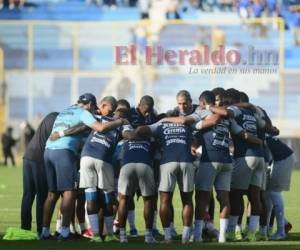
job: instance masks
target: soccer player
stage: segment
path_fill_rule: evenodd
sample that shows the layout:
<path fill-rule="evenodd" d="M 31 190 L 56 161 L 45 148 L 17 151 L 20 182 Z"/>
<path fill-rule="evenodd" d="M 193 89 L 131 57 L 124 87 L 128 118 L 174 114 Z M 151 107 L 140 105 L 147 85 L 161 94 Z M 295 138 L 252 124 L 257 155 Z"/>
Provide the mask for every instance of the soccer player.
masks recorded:
<path fill-rule="evenodd" d="M 269 240 L 282 240 L 286 238 L 285 230 L 284 203 L 281 193 L 283 191 L 289 191 L 290 187 L 291 178 L 291 174 L 295 164 L 295 160 L 293 151 L 287 145 L 277 138 L 273 137 L 266 137 L 266 141 L 269 148 L 272 154 L 273 159 L 273 163 L 271 167 L 270 175 L 268 181 L 267 194 L 269 202 L 269 211 L 268 218 L 272 217 L 271 216 L 272 208 L 274 208 L 275 215 L 277 224 L 277 229 L 276 233 L 269 237 Z"/>
<path fill-rule="evenodd" d="M 264 167 L 264 154 L 261 146 L 248 143 L 236 136 L 233 136 L 234 150 L 234 160 L 230 195 L 231 213 L 228 228 L 228 240 L 235 240 L 235 229 L 241 210 L 241 200 L 246 191 L 248 192 L 248 196 L 251 206 L 251 215 L 249 221 L 249 230 L 245 239 L 249 241 L 255 241 L 256 239 L 255 234 L 259 221 L 261 209 L 260 191 L 263 183 Z M 265 125 L 262 121 L 258 122 L 252 110 L 231 106 L 228 108 L 223 110 L 226 114 L 225 116 L 230 117 L 228 116 L 234 117 L 238 125 L 244 128 L 247 133 L 254 136 L 257 136 L 258 127 L 262 127 Z M 226 90 L 231 97 L 233 105 L 240 103 L 240 92 L 234 89 Z M 211 107 L 210 110 L 217 113 L 219 108 Z"/>
<path fill-rule="evenodd" d="M 226 233 L 230 211 L 229 193 L 231 181 L 232 163 L 229 151 L 229 133 L 231 132 L 236 136 L 251 143 L 257 144 L 261 144 L 261 141 L 257 138 L 250 135 L 244 131 L 242 127 L 238 126 L 235 121 L 225 119 L 221 119 L 214 127 L 203 130 L 200 133 L 200 139 L 202 147 L 202 153 L 200 161 L 200 165 L 196 174 L 195 184 L 196 192 L 196 200 L 194 240 L 199 242 L 202 241 L 201 235 L 204 224 L 205 210 L 209 203 L 211 192 L 214 185 L 215 187 L 218 200 L 220 204 L 220 231 L 218 241 L 223 244 L 226 240 Z M 213 114 L 207 110 L 210 106 L 215 104 L 215 97 L 213 93 L 209 91 L 205 91 L 200 95 L 199 102 L 199 112 L 202 120 Z"/>
<path fill-rule="evenodd" d="M 128 111 L 119 109 L 115 113 L 114 117 L 104 116 L 97 116 L 98 121 L 104 124 L 109 123 L 118 125 L 110 126 L 110 129 L 103 132 L 92 131 L 89 136 L 81 152 L 80 173 L 80 188 L 85 188 L 85 191 L 87 203 L 87 211 L 94 236 L 91 241 L 102 242 L 99 231 L 99 218 L 98 213 L 100 208 L 99 205 L 99 198 L 100 198 L 100 202 L 104 209 L 104 222 L 107 233 L 106 238 L 107 241 L 115 240 L 113 233 L 113 216 L 114 192 L 114 170 L 112 164 L 112 159 L 115 148 L 122 134 L 124 138 L 127 130 L 128 132 L 132 128 L 124 125 L 128 125 L 128 121 L 124 118 L 129 116 Z M 115 120 L 122 116 L 122 123 L 117 124 Z M 100 197 L 97 189 L 101 191 Z"/>
<path fill-rule="evenodd" d="M 76 157 L 80 143 L 81 135 L 65 136 L 63 131 L 71 127 L 82 123 L 95 130 L 101 132 L 111 129 L 111 127 L 118 127 L 124 123 L 124 119 L 119 119 L 106 124 L 98 122 L 90 112 L 95 111 L 97 107 L 96 98 L 91 93 L 87 93 L 80 96 L 77 104 L 71 106 L 67 108 L 58 115 L 55 121 L 52 132 L 60 137 L 62 137 L 55 141 L 48 140 L 46 144 L 46 149 L 44 155 L 47 176 L 48 188 L 48 195 L 44 205 L 43 224 L 41 239 L 46 239 L 50 238 L 50 233 L 49 229 L 52 216 L 56 203 L 61 193 L 63 195 L 60 209 L 62 216 L 62 229 L 59 238 L 60 240 L 68 239 L 70 234 L 70 223 L 74 208 L 75 199 L 76 165 Z"/>
<path fill-rule="evenodd" d="M 166 112 L 166 116 L 169 117 L 173 117 L 184 116 L 192 114 L 196 109 L 197 107 L 198 106 L 192 103 L 192 99 L 190 93 L 186 90 L 181 90 L 177 93 L 176 98 L 177 106 L 173 109 Z M 170 226 L 172 231 L 172 235 L 173 237 L 177 236 L 176 227 L 175 229 L 174 220 L 174 208 L 172 203 L 171 208 L 171 222 Z"/>
<path fill-rule="evenodd" d="M 149 125 L 155 123 L 157 120 L 157 115 L 155 114 L 154 107 L 154 101 L 152 97 L 148 95 L 146 95 L 141 98 L 137 107 L 135 107 L 131 108 L 130 113 L 130 118 L 129 122 L 133 128 L 137 128 L 139 126 L 145 125 Z M 136 237 L 138 236 L 138 232 L 136 228 L 135 221 L 135 206 L 133 196 L 130 200 L 129 205 L 128 217 L 128 221 L 130 228 L 130 236 L 132 237 Z"/>
<path fill-rule="evenodd" d="M 193 159 L 191 152 L 192 138 L 192 128 L 183 124 L 165 123 L 158 122 L 152 125 L 138 127 L 136 130 L 136 134 L 140 136 L 154 136 L 158 137 L 162 146 L 162 156 L 160 168 L 160 181 L 159 185 L 160 197 L 160 216 L 165 234 L 165 243 L 171 243 L 172 239 L 170 224 L 171 220 L 171 208 L 172 198 L 177 179 L 181 195 L 183 207 L 182 216 L 184 226 L 182 238 L 182 243 L 187 243 L 189 239 L 190 228 L 192 223 L 193 209 L 192 195 L 194 182 L 194 168 L 192 163 Z"/>
<path fill-rule="evenodd" d="M 197 107 L 198 106 L 192 103 L 192 99 L 190 93 L 186 90 L 181 90 L 177 93 L 176 97 L 177 105 L 178 106 L 173 109 L 166 112 L 166 115 L 169 117 L 184 116 L 192 114 L 196 109 Z"/>
<path fill-rule="evenodd" d="M 44 153 L 46 142 L 51 133 L 53 126 L 55 120 L 58 114 L 57 112 L 52 112 L 45 117 L 40 124 L 35 134 L 29 143 L 26 149 L 23 159 L 23 194 L 21 208 L 21 228 L 27 230 L 31 230 L 32 217 L 32 213 L 31 213 L 33 202 L 36 195 L 36 218 L 37 230 L 39 236 L 42 231 L 43 210 L 43 206 L 47 196 L 47 184 L 46 173 L 44 163 Z"/>
<path fill-rule="evenodd" d="M 154 209 L 154 196 L 156 192 L 155 187 L 154 175 L 152 167 L 153 163 L 153 155 L 154 151 L 153 144 L 149 139 L 145 138 L 144 140 L 133 140 L 125 141 L 123 145 L 122 152 L 123 157 L 121 162 L 122 166 L 120 172 L 118 185 L 119 199 L 118 215 L 120 230 L 120 242 L 123 243 L 127 242 L 126 231 L 126 219 L 128 212 L 128 204 L 130 197 L 132 197 L 138 187 L 144 200 L 144 216 L 146 228 L 145 239 L 145 243 L 156 243 L 153 237 L 152 233 Z"/>

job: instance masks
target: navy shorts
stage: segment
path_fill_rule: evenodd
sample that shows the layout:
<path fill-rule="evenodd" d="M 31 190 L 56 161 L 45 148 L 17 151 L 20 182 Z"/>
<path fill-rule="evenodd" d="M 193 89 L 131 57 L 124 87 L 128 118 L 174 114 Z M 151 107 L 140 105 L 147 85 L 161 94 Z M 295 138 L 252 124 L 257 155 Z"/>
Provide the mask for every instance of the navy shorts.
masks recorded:
<path fill-rule="evenodd" d="M 77 159 L 74 152 L 70 150 L 64 149 L 56 149 L 54 150 L 50 149 L 46 149 L 44 154 L 44 158 L 47 177 L 48 187 L 48 192 L 55 192 L 72 191 L 76 189 L 77 185 Z"/>

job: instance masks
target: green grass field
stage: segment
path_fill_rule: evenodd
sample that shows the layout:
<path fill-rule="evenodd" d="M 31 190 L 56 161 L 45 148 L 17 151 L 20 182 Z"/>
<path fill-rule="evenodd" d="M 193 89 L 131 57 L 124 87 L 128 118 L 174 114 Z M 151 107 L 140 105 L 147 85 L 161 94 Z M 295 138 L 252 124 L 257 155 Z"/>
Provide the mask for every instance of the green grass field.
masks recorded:
<path fill-rule="evenodd" d="M 212 250 L 217 248 L 222 250 L 229 249 L 243 250 L 250 249 L 261 250 L 286 249 L 291 250 L 296 249 L 300 249 L 300 197 L 299 193 L 300 187 L 300 171 L 294 171 L 292 180 L 291 191 L 284 194 L 286 205 L 286 214 L 288 218 L 293 225 L 293 229 L 289 236 L 287 241 L 281 242 L 264 242 L 248 243 L 244 242 L 238 243 L 227 243 L 222 245 L 215 243 L 205 243 L 200 245 L 192 244 L 183 247 L 178 239 L 173 245 L 148 245 L 142 244 L 143 238 L 129 239 L 129 244 L 122 245 L 118 243 L 92 243 L 83 241 L 69 242 L 43 241 L 17 241 L 11 242 L 0 240 L 0 249 L 6 250 L 11 249 L 41 249 L 45 250 L 52 249 L 58 249 L 70 250 L 86 248 L 91 249 L 124 249 L 128 250 L 141 248 L 146 249 L 201 249 L 205 250 L 208 249 Z M 0 232 L 1 238 L 7 227 L 11 226 L 15 227 L 19 227 L 20 223 L 20 208 L 22 192 L 22 168 L 7 168 L 0 166 Z M 141 235 L 144 230 L 144 225 L 142 213 L 143 206 L 141 200 L 136 203 L 136 213 L 137 225 Z M 181 208 L 178 192 L 174 197 L 174 206 L 176 210 L 176 228 L 179 233 L 181 230 L 180 212 Z M 215 222 L 218 228 L 218 219 L 216 215 Z M 218 209 L 218 205 L 216 205 L 216 214 Z M 35 229 L 34 225 L 35 220 L 32 227 Z M 51 229 L 54 230 L 54 225 Z"/>

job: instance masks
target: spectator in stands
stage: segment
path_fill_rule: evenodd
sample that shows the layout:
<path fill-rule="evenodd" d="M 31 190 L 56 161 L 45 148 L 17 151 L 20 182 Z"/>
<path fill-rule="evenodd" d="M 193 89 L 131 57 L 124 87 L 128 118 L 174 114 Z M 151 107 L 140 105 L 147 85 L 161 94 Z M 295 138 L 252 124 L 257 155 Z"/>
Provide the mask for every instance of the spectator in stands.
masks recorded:
<path fill-rule="evenodd" d="M 149 17 L 149 13 L 150 5 L 151 1 L 149 0 L 140 0 L 139 2 L 139 6 L 141 15 L 141 19 L 148 19 Z"/>
<path fill-rule="evenodd" d="M 168 19 L 180 19 L 180 16 L 178 10 L 178 1 L 176 0 L 169 0 L 169 4 L 167 14 L 166 12 L 167 18 Z"/>
<path fill-rule="evenodd" d="M 7 166 L 8 157 L 9 159 L 10 157 L 13 166 L 15 166 L 15 159 L 13 154 L 12 149 L 15 145 L 17 140 L 14 139 L 12 135 L 13 131 L 13 129 L 12 127 L 8 127 L 6 131 L 2 136 L 2 145 L 4 160 L 4 165 Z"/>
<path fill-rule="evenodd" d="M 294 5 L 290 7 L 290 11 L 293 13 L 294 25 L 294 40 L 295 46 L 300 46 L 300 5 Z"/>
<path fill-rule="evenodd" d="M 14 9 L 17 1 L 19 3 L 18 7 L 19 5 L 19 8 L 23 8 L 25 1 L 26 0 L 17 0 L 19 1 L 13 0 L 9 0 L 9 6 L 8 6 L 10 10 Z M 4 7 L 4 0 L 0 0 L 0 9 L 3 9 Z"/>
<path fill-rule="evenodd" d="M 261 18 L 265 10 L 265 4 L 264 0 L 254 0 L 251 6 L 251 17 L 254 18 Z M 259 22 L 256 22 L 252 24 L 254 29 L 259 31 L 259 36 L 262 38 L 266 38 L 267 36 L 267 27 L 263 24 Z"/>
<path fill-rule="evenodd" d="M 251 3 L 250 0 L 241 0 L 237 1 L 237 6 L 238 14 L 240 18 L 249 18 L 250 15 L 249 15 Z"/>

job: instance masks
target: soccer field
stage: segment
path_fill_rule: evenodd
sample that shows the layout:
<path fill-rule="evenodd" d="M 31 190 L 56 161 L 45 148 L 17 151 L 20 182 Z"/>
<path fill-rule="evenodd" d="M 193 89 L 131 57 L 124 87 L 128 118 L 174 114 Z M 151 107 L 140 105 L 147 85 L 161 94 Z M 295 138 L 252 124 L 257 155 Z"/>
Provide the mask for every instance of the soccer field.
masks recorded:
<path fill-rule="evenodd" d="M 218 249 L 271 249 L 300 249 L 300 196 L 298 192 L 300 189 L 300 171 L 294 171 L 292 179 L 291 191 L 284 194 L 286 205 L 286 214 L 289 221 L 293 224 L 293 228 L 289 236 L 287 241 L 281 242 L 267 242 L 245 243 L 227 243 L 222 245 L 214 243 L 196 244 L 192 244 L 185 246 L 181 246 L 179 239 L 173 245 L 161 245 L 151 246 L 142 244 L 144 238 L 132 239 L 129 238 L 129 244 L 123 245 L 116 243 L 106 243 L 102 245 L 101 243 L 91 243 L 83 241 L 69 242 L 60 243 L 53 241 L 9 242 L 0 240 L 0 250 L 15 249 L 55 249 L 60 248 L 65 250 L 86 248 L 91 249 L 137 249 L 142 247 L 145 249 L 153 248 L 158 249 Z M 22 192 L 22 168 L 7 168 L 0 166 L 0 229 L 1 239 L 6 228 L 10 226 L 19 227 L 20 223 L 20 207 Z M 141 200 L 136 203 L 136 214 L 137 224 L 140 234 L 143 234 L 144 226 L 142 212 L 142 202 Z M 181 207 L 178 192 L 174 197 L 174 206 L 176 210 L 176 227 L 178 232 L 181 232 L 181 224 L 180 213 Z M 215 219 L 216 227 L 218 227 L 218 215 Z M 216 203 L 216 215 L 219 208 Z M 51 229 L 54 230 L 53 224 Z"/>

